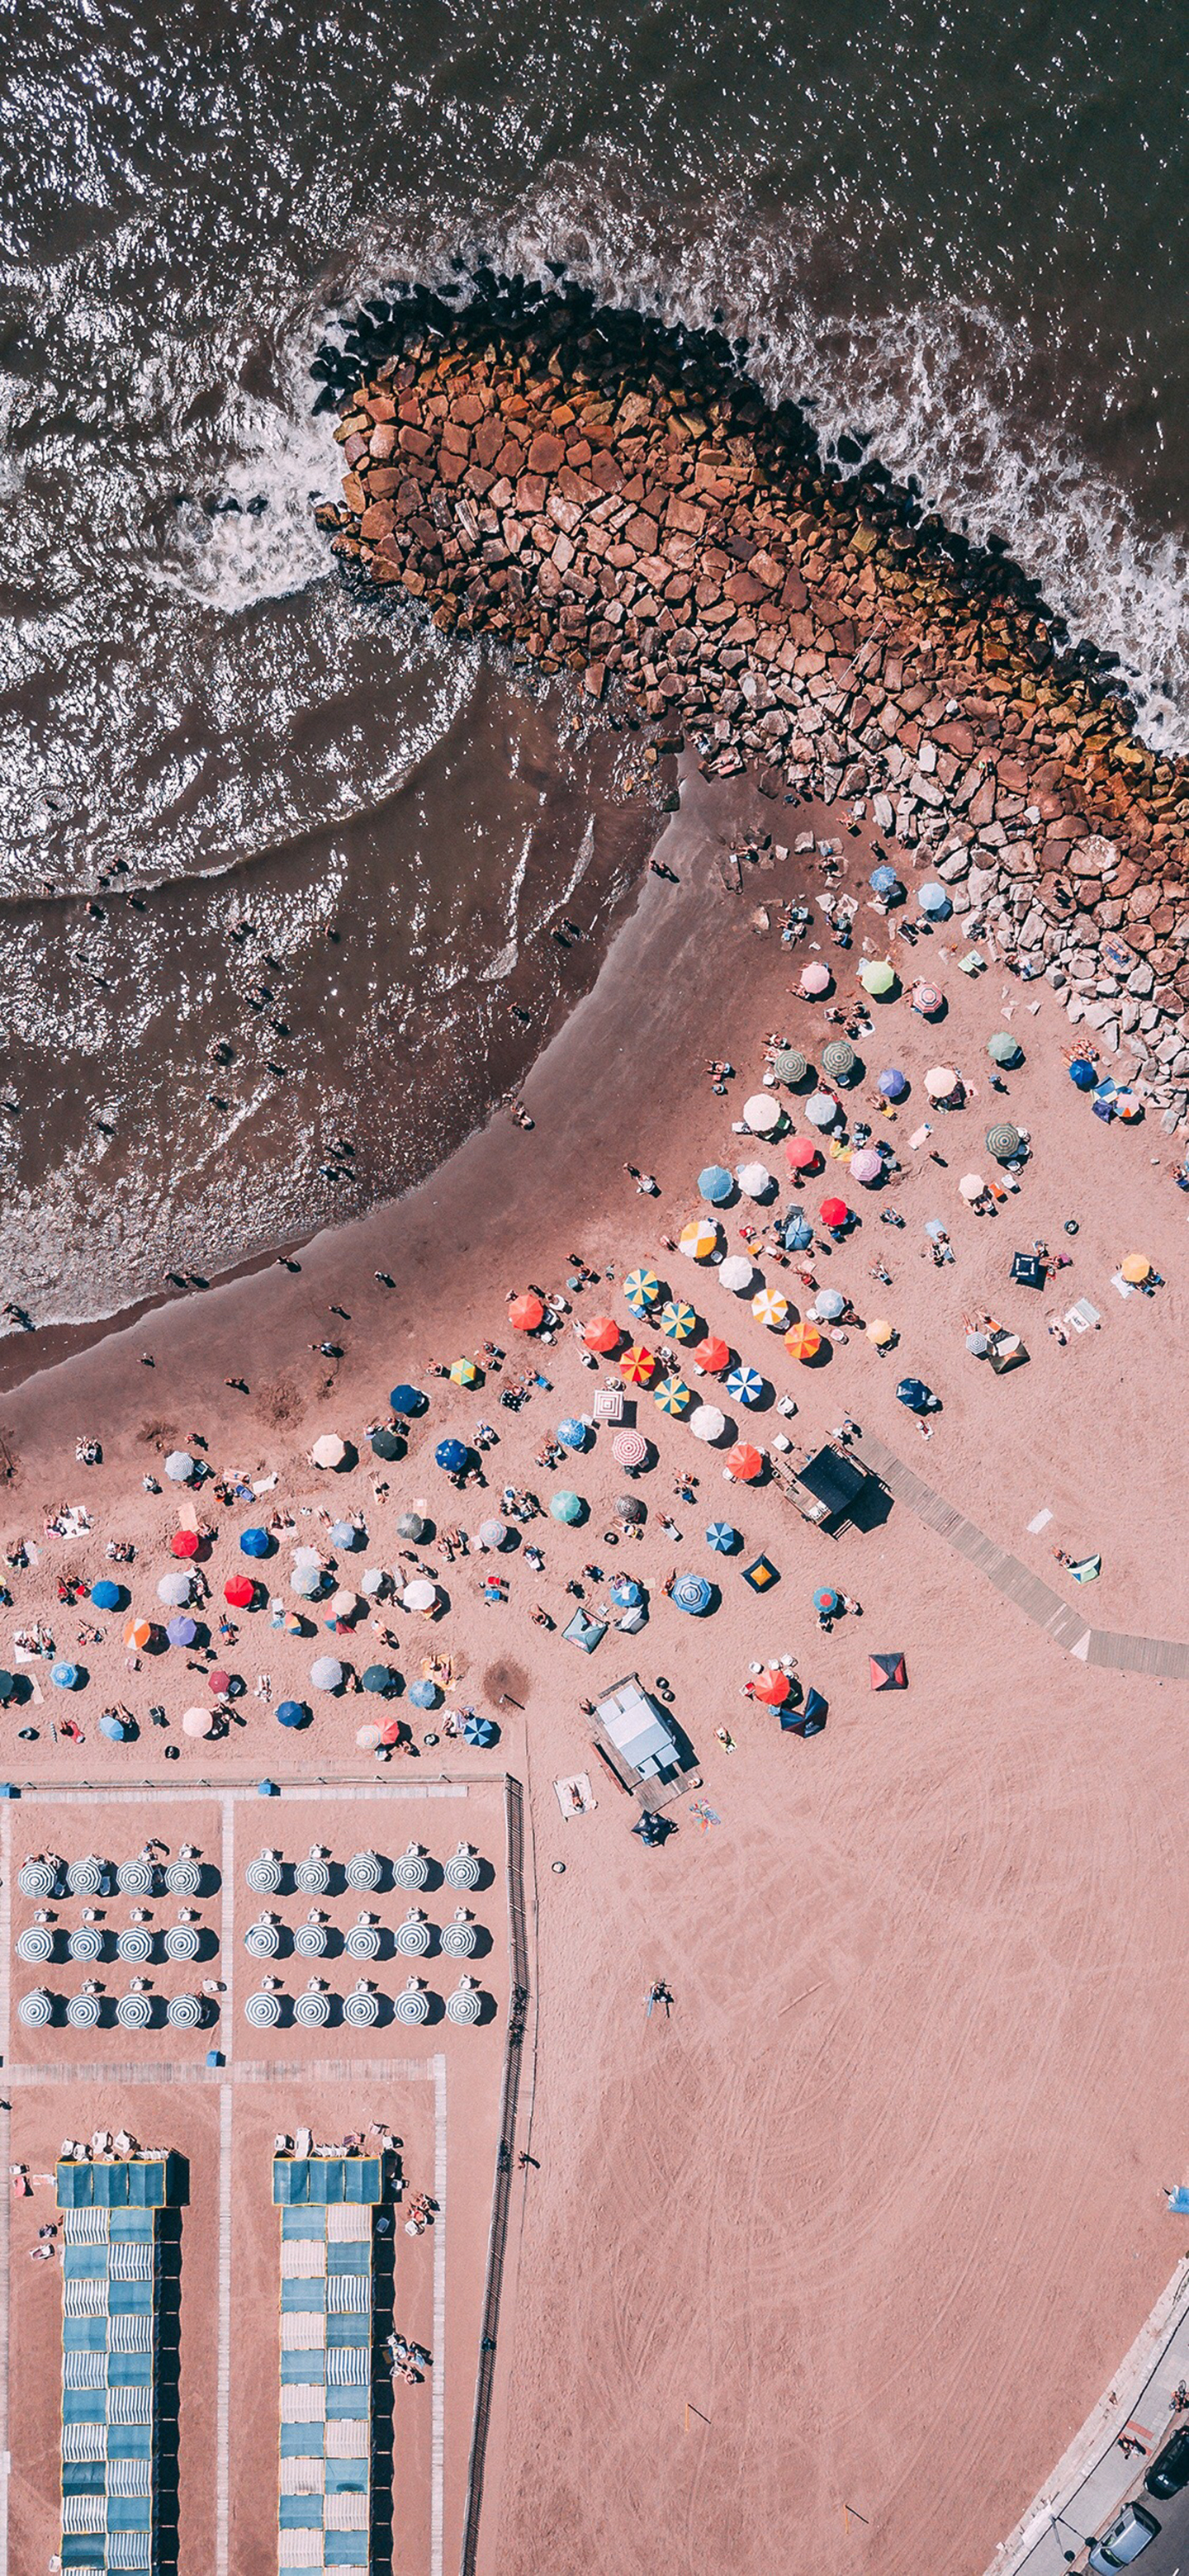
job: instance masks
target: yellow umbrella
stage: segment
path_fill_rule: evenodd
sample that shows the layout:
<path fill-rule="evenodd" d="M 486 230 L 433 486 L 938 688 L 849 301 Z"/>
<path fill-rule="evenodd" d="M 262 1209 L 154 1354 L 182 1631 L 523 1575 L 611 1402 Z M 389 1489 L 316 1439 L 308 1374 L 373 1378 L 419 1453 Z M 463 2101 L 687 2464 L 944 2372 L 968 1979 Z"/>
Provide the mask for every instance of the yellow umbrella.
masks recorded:
<path fill-rule="evenodd" d="M 884 1348 L 894 1337 L 894 1326 L 886 1319 L 874 1318 L 869 1320 L 865 1328 L 867 1335 L 878 1348 Z"/>
<path fill-rule="evenodd" d="M 460 1358 L 451 1365 L 449 1373 L 450 1380 L 457 1386 L 465 1388 L 473 1386 L 477 1380 L 478 1372 L 474 1362 L 466 1358 Z"/>
<path fill-rule="evenodd" d="M 620 1359 L 619 1366 L 628 1383 L 647 1384 L 654 1373 L 656 1363 L 653 1353 L 645 1346 L 636 1345 L 631 1347 Z"/>
<path fill-rule="evenodd" d="M 1123 1279 L 1130 1284 L 1137 1285 L 1143 1284 L 1149 1277 L 1151 1270 L 1151 1262 L 1147 1257 L 1137 1254 L 1131 1254 L 1122 1261 L 1121 1270 Z"/>
<path fill-rule="evenodd" d="M 765 1288 L 757 1293 L 751 1302 L 751 1311 L 756 1320 L 772 1329 L 783 1329 L 788 1315 L 788 1300 L 775 1289 Z"/>
<path fill-rule="evenodd" d="M 679 1250 L 687 1257 L 696 1260 L 707 1260 L 718 1246 L 719 1230 L 711 1221 L 697 1218 L 682 1229 L 678 1239 Z"/>
<path fill-rule="evenodd" d="M 655 1391 L 654 1400 L 660 1410 L 669 1415 L 681 1416 L 691 1399 L 691 1389 L 679 1376 L 668 1376 Z"/>

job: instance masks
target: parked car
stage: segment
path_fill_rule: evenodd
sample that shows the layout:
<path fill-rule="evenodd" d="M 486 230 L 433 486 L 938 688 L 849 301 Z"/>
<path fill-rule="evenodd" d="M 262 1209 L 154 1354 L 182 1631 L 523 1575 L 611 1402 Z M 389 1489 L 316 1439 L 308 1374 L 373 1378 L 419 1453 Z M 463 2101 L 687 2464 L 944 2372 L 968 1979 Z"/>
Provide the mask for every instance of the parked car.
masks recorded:
<path fill-rule="evenodd" d="M 1095 2576 L 1114 2576 L 1114 2571 L 1131 2565 L 1159 2532 L 1161 2527 L 1154 2517 L 1138 2504 L 1128 2503 L 1111 2526 L 1096 2542 L 1089 2555 L 1088 2569 L 1095 2571 Z"/>
<path fill-rule="evenodd" d="M 1189 2481 L 1189 2428 L 1183 2427 L 1175 2432 L 1149 2468 L 1144 2483 L 1148 2492 L 1162 2499 L 1168 2499 L 1182 2490 Z"/>

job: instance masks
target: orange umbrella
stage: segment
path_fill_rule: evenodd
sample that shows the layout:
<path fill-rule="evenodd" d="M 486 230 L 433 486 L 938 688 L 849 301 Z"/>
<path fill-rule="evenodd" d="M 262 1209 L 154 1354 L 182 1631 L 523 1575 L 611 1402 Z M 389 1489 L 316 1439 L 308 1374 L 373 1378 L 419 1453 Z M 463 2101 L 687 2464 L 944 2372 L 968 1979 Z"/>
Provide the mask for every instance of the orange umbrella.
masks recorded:
<path fill-rule="evenodd" d="M 793 1358 L 804 1361 L 812 1359 L 821 1348 L 821 1333 L 813 1326 L 803 1321 L 793 1326 L 784 1336 L 785 1347 Z"/>
<path fill-rule="evenodd" d="M 788 1675 L 780 1669 L 768 1669 L 754 1685 L 751 1695 L 755 1700 L 774 1707 L 782 1705 L 790 1695 L 791 1685 Z"/>
<path fill-rule="evenodd" d="M 763 1459 L 759 1450 L 751 1443 L 739 1442 L 733 1446 L 725 1463 L 725 1474 L 738 1481 L 753 1481 L 759 1477 L 763 1468 Z"/>
<path fill-rule="evenodd" d="M 626 1380 L 635 1384 L 648 1384 L 656 1366 L 654 1354 L 645 1346 L 633 1345 L 620 1357 L 619 1366 Z"/>
<path fill-rule="evenodd" d="M 152 1635 L 152 1625 L 147 1619 L 141 1618 L 132 1622 L 125 1631 L 124 1642 L 126 1649 L 140 1650 L 148 1646 Z"/>
<path fill-rule="evenodd" d="M 524 1293 L 513 1299 L 508 1307 L 508 1321 L 517 1331 L 533 1332 L 543 1323 L 545 1311 L 542 1301 L 532 1293 Z"/>
<path fill-rule="evenodd" d="M 718 1336 L 709 1335 L 702 1343 L 696 1346 L 691 1356 L 702 1370 L 716 1375 L 731 1364 L 731 1353 L 729 1345 Z"/>
<path fill-rule="evenodd" d="M 586 1348 L 595 1352 L 606 1354 L 616 1349 L 621 1338 L 620 1327 L 611 1319 L 603 1314 L 590 1319 L 584 1329 L 583 1341 Z"/>

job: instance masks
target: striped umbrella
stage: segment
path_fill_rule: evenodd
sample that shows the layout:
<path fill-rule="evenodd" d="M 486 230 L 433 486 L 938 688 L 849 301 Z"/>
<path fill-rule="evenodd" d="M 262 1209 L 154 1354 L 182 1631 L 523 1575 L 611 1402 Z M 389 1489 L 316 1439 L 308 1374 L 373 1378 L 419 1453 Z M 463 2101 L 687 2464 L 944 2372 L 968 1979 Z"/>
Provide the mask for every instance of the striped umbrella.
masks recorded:
<path fill-rule="evenodd" d="M 248 1927 L 244 1937 L 245 1947 L 250 1956 L 262 1958 L 277 1957 L 280 1949 L 280 1931 L 276 1924 L 263 1919 Z"/>
<path fill-rule="evenodd" d="M 684 1413 L 691 1400 L 691 1388 L 678 1376 L 668 1376 L 655 1391 L 654 1400 L 658 1408 L 667 1415 L 678 1417 Z"/>
<path fill-rule="evenodd" d="M 280 2022 L 282 2013 L 281 1998 L 270 1989 L 261 1989 L 247 1997 L 244 2007 L 244 2016 L 249 2026 L 255 2029 L 275 2028 Z"/>
<path fill-rule="evenodd" d="M 383 1863 L 376 1853 L 371 1850 L 357 1853 L 346 1863 L 345 1876 L 348 1885 L 360 1891 L 375 1890 L 380 1886 L 383 1874 Z"/>
<path fill-rule="evenodd" d="M 27 1897 L 46 1897 L 53 1894 L 57 1883 L 55 1870 L 49 1863 L 41 1859 L 29 1859 L 23 1863 L 18 1873 L 18 1884 L 21 1893 Z"/>
<path fill-rule="evenodd" d="M 473 1956 L 477 1940 L 477 1928 L 472 1922 L 456 1920 L 443 1926 L 440 1936 L 440 1946 L 445 1955 L 456 1957 Z"/>
<path fill-rule="evenodd" d="M 382 1939 L 380 1927 L 361 1918 L 357 1923 L 349 1928 L 345 1936 L 345 1947 L 349 1956 L 358 1961 L 374 1961 L 380 1954 Z"/>
<path fill-rule="evenodd" d="M 85 1924 L 70 1932 L 67 1943 L 67 1952 L 70 1959 L 77 1962 L 94 1963 L 105 1957 L 108 1936 L 99 1926 Z"/>
<path fill-rule="evenodd" d="M 52 1996 L 44 1989 L 33 1989 L 22 1996 L 18 2003 L 18 2018 L 25 2028 L 41 2028 L 47 2026 L 53 2018 L 54 2005 Z"/>
<path fill-rule="evenodd" d="M 153 2017 L 153 2005 L 150 1996 L 140 1992 L 130 1992 L 119 1997 L 116 2004 L 116 2018 L 119 2025 L 125 2029 L 143 2031 L 150 2027 Z"/>
<path fill-rule="evenodd" d="M 1008 1121 L 994 1125 L 987 1133 L 985 1141 L 988 1152 L 999 1162 L 1005 1163 L 1013 1159 L 1019 1151 L 1022 1142 L 1018 1129 Z"/>
<path fill-rule="evenodd" d="M 638 1267 L 628 1273 L 623 1282 L 623 1293 L 628 1303 L 638 1315 L 655 1303 L 661 1292 L 661 1281 L 656 1273 L 646 1267 Z"/>
<path fill-rule="evenodd" d="M 379 2018 L 380 2006 L 379 1997 L 362 1981 L 343 2000 L 343 2018 L 348 2025 L 355 2028 L 373 2027 Z"/>
<path fill-rule="evenodd" d="M 193 1859 L 169 1864 L 165 1869 L 164 1882 L 168 1893 L 195 1895 L 200 1892 L 202 1875 L 201 1864 Z"/>
<path fill-rule="evenodd" d="M 715 1521 L 708 1526 L 705 1534 L 707 1543 L 714 1552 L 726 1555 L 733 1554 L 739 1543 L 739 1533 L 732 1525 L 722 1521 Z"/>
<path fill-rule="evenodd" d="M 779 1081 L 794 1087 L 804 1079 L 808 1070 L 807 1060 L 798 1050 L 783 1047 L 773 1056 L 771 1069 Z"/>
<path fill-rule="evenodd" d="M 939 987 L 925 979 L 919 979 L 912 987 L 910 998 L 911 1007 L 922 1016 L 931 1017 L 941 1010 L 944 997 Z"/>
<path fill-rule="evenodd" d="M 276 1894 L 282 1885 L 284 1864 L 267 1852 L 262 1852 L 260 1856 L 249 1864 L 245 1873 L 247 1883 L 252 1892 L 259 1894 Z"/>
<path fill-rule="evenodd" d="M 702 1615 L 709 1607 L 713 1598 L 712 1587 L 704 1577 L 688 1572 L 678 1577 L 670 1596 L 675 1606 L 692 1615 Z"/>
<path fill-rule="evenodd" d="M 331 2014 L 331 1999 L 328 1993 L 316 1985 L 312 1985 L 297 1996 L 294 2003 L 294 2018 L 299 2025 L 309 2028 L 325 2027 L 329 2022 Z"/>
<path fill-rule="evenodd" d="M 678 1239 L 678 1248 L 686 1257 L 695 1260 L 708 1260 L 717 1248 L 720 1240 L 720 1231 L 716 1223 L 704 1218 L 690 1222 L 682 1229 Z"/>
<path fill-rule="evenodd" d="M 129 1895 L 149 1895 L 153 1892 L 155 1873 L 153 1863 L 139 1858 L 118 1865 L 116 1875 L 119 1893 Z"/>
<path fill-rule="evenodd" d="M 747 1364 L 740 1362 L 730 1373 L 725 1382 L 727 1393 L 740 1404 L 750 1407 L 759 1401 L 763 1393 L 764 1382 L 759 1372 Z"/>
<path fill-rule="evenodd" d="M 68 2000 L 66 2010 L 67 2023 L 74 2029 L 92 2029 L 98 2026 L 101 2018 L 102 2006 L 101 1998 L 94 1993 L 81 1992 Z"/>
<path fill-rule="evenodd" d="M 482 1996 L 474 1982 L 464 1978 L 457 1989 L 446 1998 L 446 2015 L 454 2024 L 473 2024 L 479 2020 L 482 2008 Z"/>
<path fill-rule="evenodd" d="M 444 1879 L 453 1890 L 472 1891 L 478 1886 L 482 1870 L 482 1864 L 479 1854 L 468 1844 L 462 1842 L 444 1864 Z"/>
<path fill-rule="evenodd" d="M 309 1957 L 325 1956 L 328 1948 L 329 1938 L 327 1927 L 321 1923 L 308 1922 L 298 1927 L 294 1935 L 294 1948 L 299 1955 Z"/>
<path fill-rule="evenodd" d="M 428 2018 L 430 2011 L 429 1997 L 416 1978 L 410 1978 L 408 1986 L 395 1998 L 394 2013 L 396 2020 L 405 2025 L 423 2024 Z"/>
<path fill-rule="evenodd" d="M 478 1371 L 474 1362 L 466 1358 L 460 1358 L 450 1365 L 449 1374 L 450 1381 L 461 1388 L 469 1388 L 477 1383 Z"/>
<path fill-rule="evenodd" d="M 620 1359 L 618 1365 L 627 1383 L 647 1385 L 653 1376 L 657 1364 L 654 1354 L 645 1346 L 637 1344 L 629 1347 Z"/>
<path fill-rule="evenodd" d="M 794 1359 L 807 1361 L 815 1357 L 821 1348 L 822 1337 L 815 1327 L 804 1320 L 794 1325 L 785 1336 L 785 1348 Z"/>
<path fill-rule="evenodd" d="M 329 1890 L 331 1875 L 330 1863 L 320 1856 L 311 1854 L 306 1860 L 298 1864 L 295 1870 L 296 1887 L 303 1893 L 324 1894 Z"/>
<path fill-rule="evenodd" d="M 788 1314 L 788 1301 L 779 1291 L 765 1287 L 751 1300 L 751 1311 L 756 1320 L 770 1329 L 779 1330 L 785 1326 Z"/>
<path fill-rule="evenodd" d="M 419 1889 L 426 1885 L 430 1869 L 429 1857 L 419 1844 L 413 1843 L 392 1863 L 392 1874 L 395 1885 L 407 1890 Z"/>
<path fill-rule="evenodd" d="M 403 1922 L 398 1926 L 394 1935 L 394 1947 L 399 1954 L 407 1956 L 426 1956 L 430 1950 L 432 1937 L 431 1927 L 419 1909 L 413 1908 Z"/>
<path fill-rule="evenodd" d="M 630 1471 L 641 1467 L 648 1457 L 648 1443 L 641 1433 L 633 1429 L 620 1431 L 614 1437 L 612 1443 L 613 1459 L 623 1468 Z"/>
<path fill-rule="evenodd" d="M 55 1936 L 47 1926 L 35 1925 L 21 1931 L 16 1944 L 17 1954 L 23 1963 L 45 1965 L 54 1956 Z"/>
<path fill-rule="evenodd" d="M 167 2007 L 167 2019 L 170 2026 L 182 2029 L 195 2029 L 201 2026 L 204 2016 L 202 1999 L 192 1994 L 184 1992 L 170 1998 Z"/>
<path fill-rule="evenodd" d="M 154 1944 L 152 1931 L 146 1927 L 133 1926 L 118 1933 L 116 1945 L 117 1958 L 132 1964 L 146 1964 L 152 1957 Z"/>
<path fill-rule="evenodd" d="M 857 1062 L 854 1048 L 846 1040 L 833 1040 L 824 1047 L 821 1060 L 823 1070 L 830 1079 L 847 1082 L 853 1073 Z"/>
<path fill-rule="evenodd" d="M 104 1889 L 107 1871 L 107 1863 L 92 1855 L 76 1863 L 70 1864 L 67 1871 L 67 1887 L 71 1895 L 91 1895 L 99 1893 Z"/>
<path fill-rule="evenodd" d="M 688 1341 L 696 1331 L 698 1318 L 692 1306 L 685 1301 L 670 1299 L 661 1307 L 658 1318 L 659 1329 L 666 1337 L 683 1342 Z"/>

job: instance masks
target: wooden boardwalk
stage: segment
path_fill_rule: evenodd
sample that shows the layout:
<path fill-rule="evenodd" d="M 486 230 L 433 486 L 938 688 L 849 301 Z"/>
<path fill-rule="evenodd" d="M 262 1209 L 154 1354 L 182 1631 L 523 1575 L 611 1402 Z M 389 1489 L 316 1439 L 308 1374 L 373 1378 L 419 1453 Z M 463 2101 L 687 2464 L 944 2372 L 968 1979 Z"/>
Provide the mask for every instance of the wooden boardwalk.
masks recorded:
<path fill-rule="evenodd" d="M 868 1432 L 854 1444 L 855 1454 L 892 1495 L 971 1563 L 998 1591 L 1064 1650 L 1086 1663 L 1163 1678 L 1189 1678 L 1189 1643 L 1092 1629 L 1079 1608 L 1067 1602 L 1017 1558 L 1000 1547 L 874 1435 Z"/>

